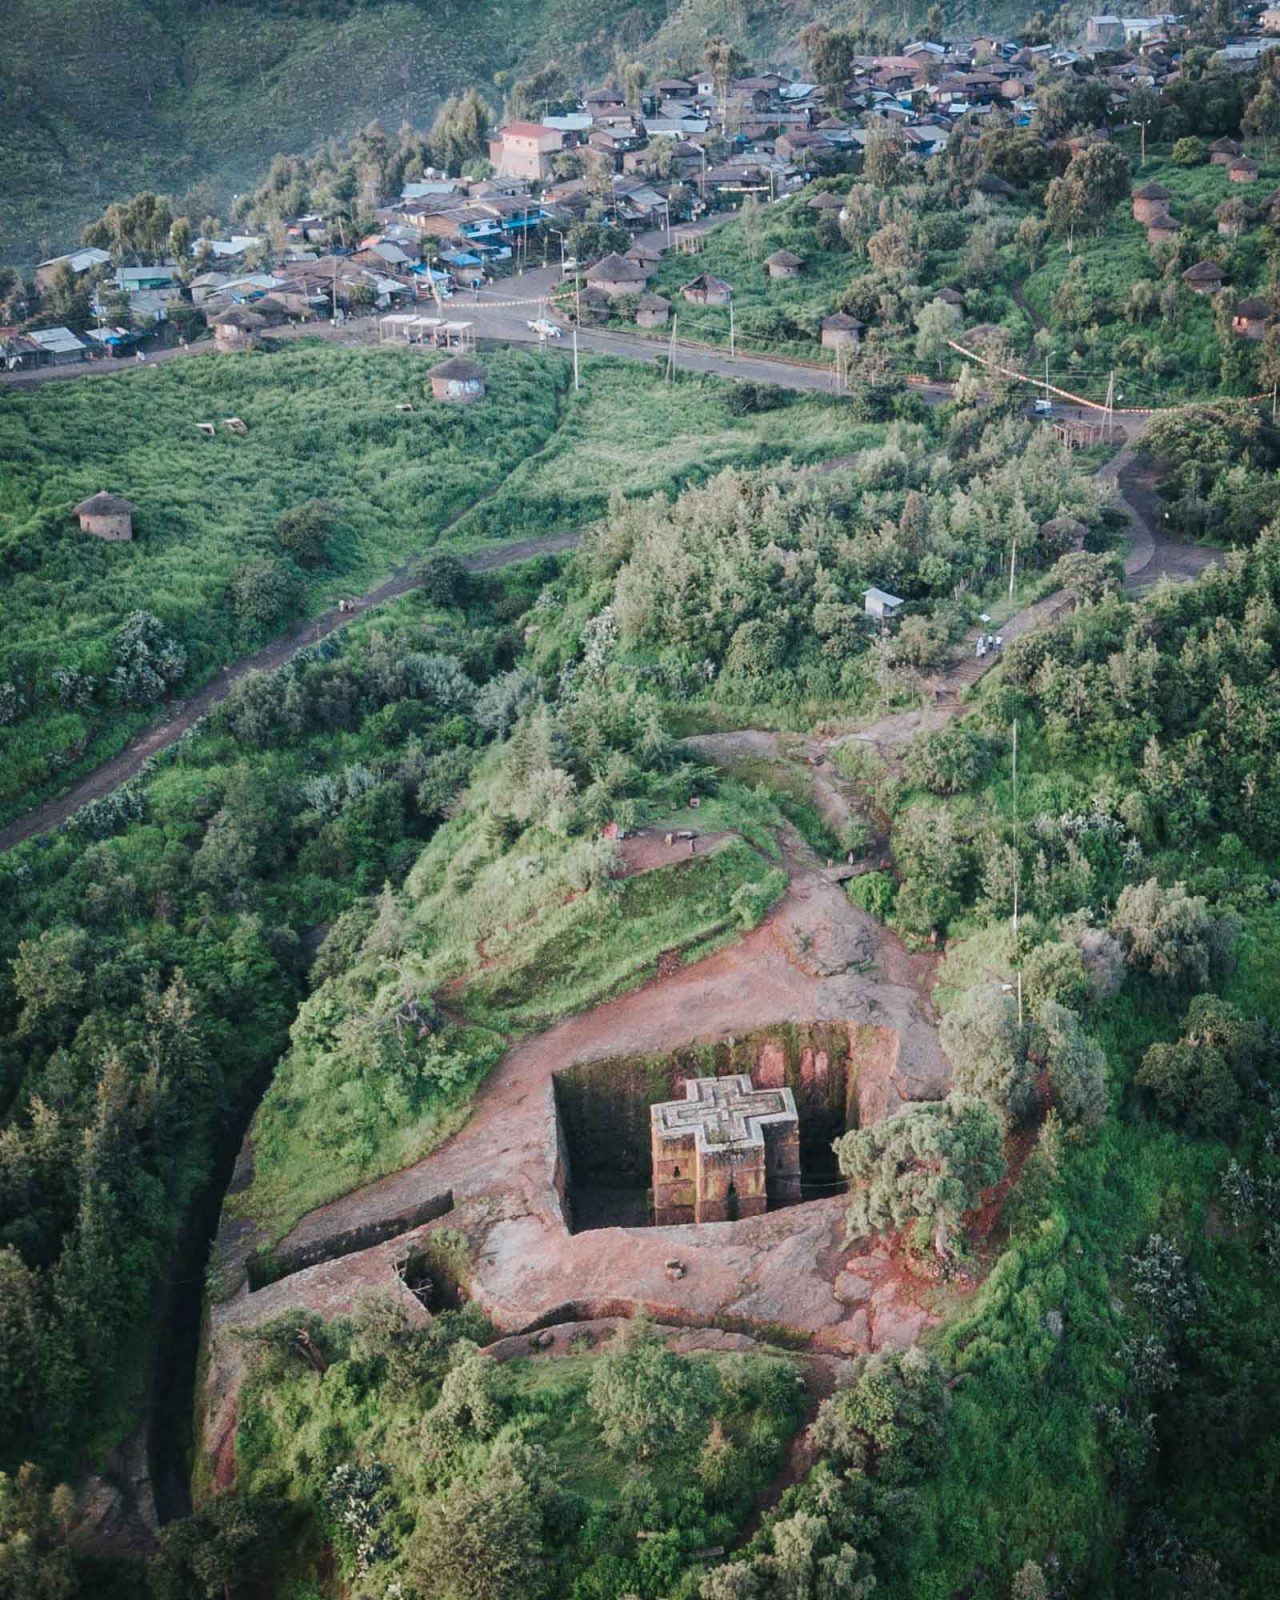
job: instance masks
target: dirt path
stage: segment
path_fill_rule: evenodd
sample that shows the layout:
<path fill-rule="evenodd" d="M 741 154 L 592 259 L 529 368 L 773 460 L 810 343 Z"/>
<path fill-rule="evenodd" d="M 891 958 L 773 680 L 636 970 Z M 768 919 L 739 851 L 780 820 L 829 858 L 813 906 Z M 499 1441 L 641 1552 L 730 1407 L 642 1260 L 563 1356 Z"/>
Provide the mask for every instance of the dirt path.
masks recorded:
<path fill-rule="evenodd" d="M 150 758 L 171 745 L 228 696 L 235 685 L 250 672 L 277 670 L 303 649 L 332 634 L 372 609 L 416 587 L 421 556 L 416 556 L 356 601 L 354 611 L 344 613 L 333 608 L 299 625 L 234 664 L 174 708 L 172 716 L 139 734 L 120 754 L 101 765 L 62 796 L 47 801 L 0 830 L 0 852 L 7 851 L 28 838 L 57 828 L 85 804 L 107 795 L 137 775 Z M 582 539 L 582 529 L 494 547 L 460 559 L 465 567 L 475 573 L 490 571 L 575 547 Z M 481 503 L 478 499 L 444 525 L 443 532 Z"/>
<path fill-rule="evenodd" d="M 1023 287 L 1020 283 L 1015 282 L 1012 287 L 1012 296 L 1019 309 L 1027 319 L 1034 331 L 1041 331 L 1045 326 L 1044 320 L 1034 309 L 1026 299 Z"/>

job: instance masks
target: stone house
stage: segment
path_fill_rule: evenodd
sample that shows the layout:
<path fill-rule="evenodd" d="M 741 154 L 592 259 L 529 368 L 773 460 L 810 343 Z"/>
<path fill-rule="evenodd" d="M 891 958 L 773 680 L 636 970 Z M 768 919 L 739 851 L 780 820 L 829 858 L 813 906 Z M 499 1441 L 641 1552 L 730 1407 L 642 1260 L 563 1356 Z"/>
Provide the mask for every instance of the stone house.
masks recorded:
<path fill-rule="evenodd" d="M 552 156 L 564 147 L 564 135 L 561 131 L 536 123 L 517 121 L 508 124 L 496 132 L 489 145 L 490 160 L 499 175 L 533 182 L 545 180 L 550 174 Z"/>
<path fill-rule="evenodd" d="M 1246 215 L 1244 203 L 1239 198 L 1231 198 L 1222 202 L 1216 209 L 1215 215 L 1218 235 L 1223 238 L 1236 239 L 1245 231 Z"/>
<path fill-rule="evenodd" d="M 242 307 L 234 307 L 212 319 L 210 324 L 214 333 L 216 350 L 223 353 L 230 353 L 251 349 L 257 346 L 262 329 L 266 326 L 266 319 L 258 313 Z"/>
<path fill-rule="evenodd" d="M 653 328 L 667 325 L 671 309 L 671 302 L 658 294 L 646 294 L 640 297 L 635 317 L 636 325 L 642 328 Z"/>
<path fill-rule="evenodd" d="M 485 375 L 483 367 L 477 362 L 465 356 L 456 356 L 446 360 L 431 370 L 430 379 L 433 398 L 446 403 L 467 404 L 477 401 L 485 395 Z"/>
<path fill-rule="evenodd" d="M 1135 190 L 1132 197 L 1132 212 L 1135 222 L 1150 224 L 1154 219 L 1167 211 L 1172 196 L 1171 191 L 1158 182 L 1152 181 Z"/>
<path fill-rule="evenodd" d="M 1152 218 L 1147 229 L 1147 239 L 1149 246 L 1171 243 L 1177 238 L 1178 224 L 1171 214 L 1166 211 Z"/>
<path fill-rule="evenodd" d="M 708 272 L 703 272 L 682 288 L 681 293 L 684 299 L 691 304 L 718 306 L 727 305 L 733 296 L 732 285 Z"/>
<path fill-rule="evenodd" d="M 1208 261 L 1201 261 L 1182 273 L 1182 280 L 1191 291 L 1202 296 L 1210 296 L 1218 292 L 1224 285 L 1225 276 L 1219 263 Z"/>
<path fill-rule="evenodd" d="M 844 312 L 837 312 L 823 319 L 821 327 L 821 344 L 823 348 L 837 349 L 843 346 L 860 346 L 866 326 L 861 321 Z"/>
<path fill-rule="evenodd" d="M 134 536 L 132 522 L 135 506 L 122 496 L 102 490 L 75 506 L 72 514 L 78 518 L 81 530 L 109 542 L 130 542 Z"/>
<path fill-rule="evenodd" d="M 1272 308 L 1268 301 L 1260 297 L 1252 296 L 1241 300 L 1235 307 L 1231 323 L 1233 334 L 1249 340 L 1260 340 L 1265 336 L 1267 325 L 1272 316 Z"/>
<path fill-rule="evenodd" d="M 1208 147 L 1210 164 L 1227 165 L 1243 154 L 1241 143 L 1224 136 L 1214 141 Z"/>
<path fill-rule="evenodd" d="M 1233 183 L 1252 183 L 1258 179 L 1260 169 L 1258 163 L 1250 157 L 1242 155 L 1230 161 L 1227 167 L 1227 176 L 1229 181 Z"/>
<path fill-rule="evenodd" d="M 728 1221 L 764 1214 L 771 1207 L 801 1200 L 801 1167 L 798 1117 L 793 1092 L 787 1087 L 756 1088 L 747 1074 L 685 1080 L 685 1099 L 650 1106 L 654 1221 L 657 1227 Z"/>
<path fill-rule="evenodd" d="M 803 269 L 803 259 L 789 250 L 779 249 L 766 258 L 764 263 L 771 279 L 789 279 L 797 277 Z"/>
<path fill-rule="evenodd" d="M 607 255 L 589 269 L 586 275 L 586 284 L 604 291 L 611 299 L 628 294 L 634 294 L 643 290 L 648 275 L 643 265 L 615 252 Z"/>

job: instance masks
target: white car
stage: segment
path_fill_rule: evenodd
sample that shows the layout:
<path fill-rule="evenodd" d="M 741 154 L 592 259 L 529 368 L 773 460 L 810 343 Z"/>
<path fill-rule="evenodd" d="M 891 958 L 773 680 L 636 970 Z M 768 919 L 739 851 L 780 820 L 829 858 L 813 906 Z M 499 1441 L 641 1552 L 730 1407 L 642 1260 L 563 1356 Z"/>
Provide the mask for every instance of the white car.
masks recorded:
<path fill-rule="evenodd" d="M 1051 400 L 1046 397 L 1037 397 L 1033 403 L 1033 414 L 1037 416 L 1050 416 L 1053 412 L 1053 404 Z"/>
<path fill-rule="evenodd" d="M 541 338 L 561 338 L 563 330 L 559 325 L 547 319 L 528 320 L 527 327 Z"/>

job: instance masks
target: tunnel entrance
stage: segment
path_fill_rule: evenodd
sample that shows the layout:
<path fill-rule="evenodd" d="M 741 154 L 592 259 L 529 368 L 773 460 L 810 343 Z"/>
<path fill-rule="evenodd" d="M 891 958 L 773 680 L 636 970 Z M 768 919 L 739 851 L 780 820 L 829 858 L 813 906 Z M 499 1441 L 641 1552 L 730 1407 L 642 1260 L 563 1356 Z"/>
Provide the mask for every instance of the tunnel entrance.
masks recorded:
<path fill-rule="evenodd" d="M 882 1050 L 889 1029 L 839 1022 L 785 1024 L 711 1042 L 691 1044 L 673 1052 L 605 1058 L 564 1068 L 553 1077 L 559 1136 L 559 1184 L 569 1228 L 575 1233 L 609 1226 L 640 1227 L 654 1223 L 652 1107 L 686 1098 L 686 1087 L 695 1080 L 744 1075 L 751 1090 L 789 1089 L 797 1112 L 800 1155 L 799 1200 L 820 1198 L 843 1190 L 831 1142 L 857 1122 L 858 1061 L 870 1052 Z M 725 1194 L 734 1216 L 744 1214 L 740 1185 L 731 1183 Z M 674 1153 L 663 1179 L 691 1178 Z M 793 1202 L 794 1188 L 787 1187 L 785 1201 L 770 1197 L 769 1208 Z"/>

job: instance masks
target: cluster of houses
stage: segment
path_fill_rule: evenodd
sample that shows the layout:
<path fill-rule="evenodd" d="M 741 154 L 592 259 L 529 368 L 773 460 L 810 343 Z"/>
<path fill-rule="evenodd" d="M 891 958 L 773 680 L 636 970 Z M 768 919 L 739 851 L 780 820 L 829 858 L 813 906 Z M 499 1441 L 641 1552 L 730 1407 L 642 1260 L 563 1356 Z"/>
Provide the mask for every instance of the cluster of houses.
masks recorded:
<path fill-rule="evenodd" d="M 1153 248 L 1174 242 L 1181 226 L 1172 211 L 1173 193 L 1159 181 L 1149 181 L 1134 189 L 1132 197 L 1133 220 L 1146 229 L 1148 242 Z M 1250 225 L 1263 222 L 1280 223 L 1280 188 L 1253 203 L 1233 194 L 1226 197 L 1216 209 L 1217 233 L 1224 239 L 1237 239 Z M 1223 170 L 1226 184 L 1250 185 L 1258 181 L 1259 164 L 1244 154 L 1238 142 L 1224 136 L 1208 146 L 1209 162 Z M 1270 302 L 1258 296 L 1247 296 L 1236 304 L 1232 317 L 1231 328 L 1240 338 L 1262 340 L 1275 314 Z M 1226 287 L 1226 270 L 1220 261 L 1205 258 L 1193 264 L 1182 273 L 1182 281 L 1190 291 L 1204 297 L 1214 297 Z"/>
<path fill-rule="evenodd" d="M 194 278 L 176 262 L 114 267 L 107 251 L 87 247 L 40 263 L 35 282 L 46 290 L 64 268 L 91 284 L 97 325 L 80 334 L 66 328 L 0 329 L 0 366 L 12 368 L 125 354 L 168 319 L 177 300 L 202 312 L 221 349 L 244 349 L 275 325 L 372 309 L 409 316 L 407 337 L 465 347 L 466 339 L 428 327 L 419 302 L 442 314 L 445 299 L 529 258 L 535 231 L 544 255 L 555 236 L 564 262 L 569 227 L 601 212 L 634 236 L 661 227 L 678 249 L 698 250 L 698 231 L 677 227 L 689 216 L 795 191 L 818 173 L 840 166 L 889 128 L 905 158 L 925 160 L 945 147 L 957 122 L 980 127 L 985 116 L 1030 126 L 1040 83 L 1078 68 L 1103 74 L 1117 119 L 1138 85 L 1161 87 L 1178 77 L 1184 28 L 1171 13 L 1128 17 L 1100 14 L 1090 17 L 1073 46 L 990 36 L 951 41 L 911 40 L 894 54 L 858 56 L 843 90 L 833 98 L 814 83 L 769 70 L 722 82 L 711 70 L 660 79 L 636 95 L 609 84 L 585 92 L 575 107 L 535 121 L 511 120 L 491 134 L 491 176 L 474 182 L 427 171 L 375 211 L 375 231 L 353 241 L 321 215 L 291 218 L 281 250 L 249 234 L 199 241 Z M 620 298 L 634 295 L 636 323 L 653 328 L 667 322 L 671 304 L 646 290 L 658 258 L 635 246 L 598 262 L 587 272 L 578 310 L 587 320 L 608 316 Z M 1134 193 L 1134 213 L 1154 245 L 1174 238 L 1178 225 L 1161 184 L 1145 184 Z M 1230 184 L 1255 182 L 1259 168 L 1232 140 L 1211 147 Z M 1261 31 L 1229 41 L 1219 54 L 1227 65 L 1249 65 L 1274 35 Z M 732 297 L 730 286 L 704 272 L 680 291 L 695 304 L 722 304 Z M 823 323 L 823 344 L 857 343 L 862 325 L 840 314 Z M 771 278 L 788 278 L 804 270 L 801 258 L 783 249 L 764 263 Z M 988 174 L 978 184 L 994 200 L 1014 193 L 1004 179 Z M 1185 275 L 1190 288 L 1210 293 L 1208 262 Z M 1227 205 L 1218 231 L 1239 227 L 1242 208 Z M 1280 24 L 1279 7 L 1260 16 L 1259 31 Z M 127 326 L 115 326 L 121 297 L 128 303 Z M 812 203 L 838 209 L 840 200 L 826 194 Z"/>

